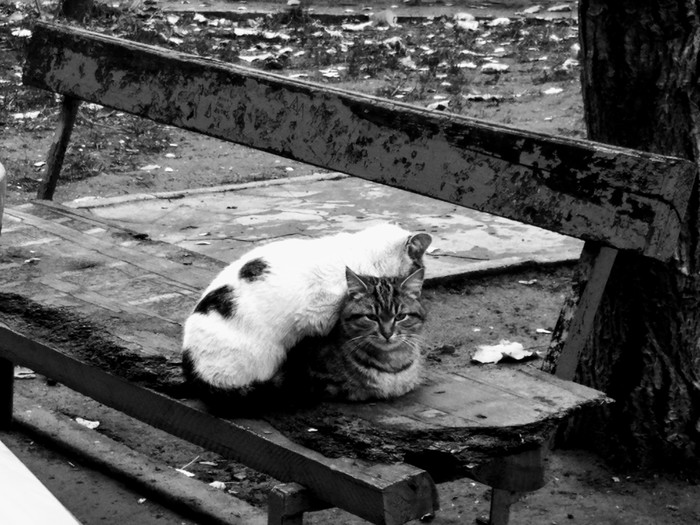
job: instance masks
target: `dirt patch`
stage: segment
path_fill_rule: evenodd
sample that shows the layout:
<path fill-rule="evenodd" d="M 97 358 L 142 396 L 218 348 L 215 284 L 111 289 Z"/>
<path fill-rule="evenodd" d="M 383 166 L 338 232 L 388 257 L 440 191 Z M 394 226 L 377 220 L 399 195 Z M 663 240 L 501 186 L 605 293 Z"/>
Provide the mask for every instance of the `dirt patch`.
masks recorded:
<path fill-rule="evenodd" d="M 513 17 L 508 24 L 490 26 L 489 20 L 480 20 L 477 30 L 462 29 L 452 17 L 407 21 L 395 26 L 370 25 L 363 28 L 343 17 L 325 23 L 302 12 L 291 16 L 284 8 L 276 15 L 240 18 L 232 8 L 228 16 L 165 12 L 149 7 L 135 11 L 101 4 L 87 24 L 91 30 L 271 71 L 285 76 L 304 79 L 410 103 L 529 129 L 575 136 L 583 135 L 578 69 L 571 47 L 578 39 L 575 19 L 542 20 Z M 159 124 L 91 104 L 82 104 L 55 199 L 59 202 L 85 196 L 103 196 L 175 190 L 309 174 L 319 169 Z M 34 4 L 0 4 L 0 46 L 5 51 L 0 56 L 0 114 L 2 158 L 9 175 L 9 204 L 15 204 L 33 198 L 44 169 L 44 162 L 58 114 L 59 100 L 51 94 L 21 85 L 21 68 L 27 39 L 38 16 Z M 55 4 L 42 4 L 42 17 L 51 19 Z M 505 69 L 493 71 L 493 63 Z"/>

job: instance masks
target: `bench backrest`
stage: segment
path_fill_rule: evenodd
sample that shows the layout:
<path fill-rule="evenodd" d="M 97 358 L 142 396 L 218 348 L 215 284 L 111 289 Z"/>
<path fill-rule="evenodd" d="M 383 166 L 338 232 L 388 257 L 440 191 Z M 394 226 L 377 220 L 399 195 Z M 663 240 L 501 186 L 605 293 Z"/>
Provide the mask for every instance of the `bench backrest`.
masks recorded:
<path fill-rule="evenodd" d="M 587 240 L 667 261 L 673 254 L 697 168 L 688 161 L 578 140 L 532 133 L 451 114 L 441 113 L 301 81 L 53 23 L 37 23 L 30 43 L 23 77 L 24 83 L 84 100 L 322 167 L 375 181 Z"/>

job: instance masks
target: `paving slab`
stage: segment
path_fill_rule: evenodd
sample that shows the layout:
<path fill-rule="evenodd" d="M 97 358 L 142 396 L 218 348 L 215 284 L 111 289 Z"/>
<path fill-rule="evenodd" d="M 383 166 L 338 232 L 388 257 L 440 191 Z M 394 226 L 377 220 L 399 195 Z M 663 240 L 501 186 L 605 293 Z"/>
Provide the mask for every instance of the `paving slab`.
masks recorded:
<path fill-rule="evenodd" d="M 88 210 L 96 216 L 148 235 L 153 239 L 166 242 L 228 262 L 234 260 L 257 245 L 291 237 L 310 238 L 345 231 L 356 231 L 383 221 L 395 223 L 409 230 L 430 232 L 434 239 L 426 261 L 429 278 L 442 278 L 483 271 L 496 270 L 529 263 L 558 263 L 577 259 L 583 246 L 580 240 L 380 184 L 338 174 L 325 174 L 311 176 L 175 192 L 130 195 L 110 198 L 85 198 L 65 203 L 70 207 Z"/>

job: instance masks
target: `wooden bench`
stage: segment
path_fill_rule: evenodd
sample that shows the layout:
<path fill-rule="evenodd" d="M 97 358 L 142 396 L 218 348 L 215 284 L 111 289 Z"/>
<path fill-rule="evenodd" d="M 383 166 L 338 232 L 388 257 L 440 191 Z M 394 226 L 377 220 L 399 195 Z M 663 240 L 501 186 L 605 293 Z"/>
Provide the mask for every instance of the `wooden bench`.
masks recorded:
<path fill-rule="evenodd" d="M 113 224 L 43 200 L 6 210 L 3 247 L 34 247 L 41 264 L 51 264 L 56 273 L 48 276 L 19 265 L 7 265 L 0 284 L 0 385 L 12 384 L 12 363 L 25 365 L 101 402 L 288 483 L 271 493 L 270 523 L 300 523 L 304 511 L 326 505 L 341 507 L 373 523 L 400 524 L 436 511 L 440 507 L 431 473 L 440 480 L 470 477 L 492 487 L 491 524 L 507 524 L 510 505 L 517 493 L 535 490 L 544 484 L 544 455 L 553 432 L 574 411 L 607 401 L 599 392 L 526 366 L 468 367 L 456 375 L 431 370 L 425 386 L 394 402 L 366 404 L 328 403 L 292 414 L 273 414 L 257 421 L 220 419 L 170 396 L 180 396 L 179 349 L 181 322 L 222 262 L 138 235 Z M 150 119 L 588 240 L 584 261 L 592 276 L 567 331 L 563 361 L 575 368 L 578 340 L 586 335 L 616 249 L 629 250 L 663 261 L 672 257 L 696 168 L 690 162 L 588 142 L 537 134 L 316 85 L 57 24 L 40 22 L 34 28 L 24 72 L 24 83 L 65 95 L 61 118 L 40 196 L 51 197 L 80 100 L 93 102 Z M 347 428 L 348 420 L 366 446 L 355 449 L 360 458 L 329 458 L 319 453 L 327 442 L 343 443 L 354 436 L 334 434 L 334 428 Z M 144 364 L 160 379 L 155 393 L 153 377 L 120 367 L 121 378 L 113 375 L 115 356 Z M 11 420 L 11 389 L 3 387 L 3 425 Z M 319 432 L 304 434 L 313 425 Z"/>

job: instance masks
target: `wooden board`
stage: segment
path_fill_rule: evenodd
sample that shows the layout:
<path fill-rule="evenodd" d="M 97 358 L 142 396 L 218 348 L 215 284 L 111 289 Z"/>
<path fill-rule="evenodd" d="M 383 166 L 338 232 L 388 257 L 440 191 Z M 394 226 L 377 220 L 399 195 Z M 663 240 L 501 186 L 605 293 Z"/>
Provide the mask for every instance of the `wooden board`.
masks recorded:
<path fill-rule="evenodd" d="M 584 239 L 634 251 L 663 260 L 669 259 L 673 253 L 697 168 L 688 161 L 617 148 L 590 142 L 542 135 L 285 78 L 276 75 L 41 21 L 34 27 L 23 78 L 24 83 L 266 151 L 311 164 L 372 180 Z"/>
<path fill-rule="evenodd" d="M 243 422 L 227 421 L 205 413 L 88 365 L 0 326 L 0 356 L 48 376 L 85 395 L 172 434 L 234 459 L 283 481 L 295 481 L 302 484 L 321 500 L 349 511 L 374 523 L 400 524 L 438 510 L 435 487 L 429 475 L 419 469 L 404 464 L 388 465 L 367 465 L 341 459 L 330 460 L 317 453 L 293 443 L 272 428 L 255 421 Z"/>
<path fill-rule="evenodd" d="M 177 248 L 145 239 L 137 239 L 113 225 L 56 204 L 37 202 L 8 210 L 8 223 L 0 253 L 0 294 L 13 292 L 20 297 L 6 295 L 0 303 L 0 316 L 8 326 L 104 370 L 174 396 L 183 398 L 180 352 L 181 323 L 199 295 L 188 294 L 201 278 L 201 289 L 224 263 Z M 428 382 L 420 390 L 392 402 L 364 404 L 329 403 L 290 413 L 264 414 L 266 420 L 294 440 L 331 457 L 346 456 L 389 463 L 408 459 L 446 479 L 467 475 L 478 477 L 477 470 L 495 456 L 541 447 L 557 423 L 574 410 L 606 400 L 600 392 L 544 374 L 528 366 L 469 366 L 452 375 L 430 366 Z M 30 254 L 39 261 L 26 263 Z"/>

